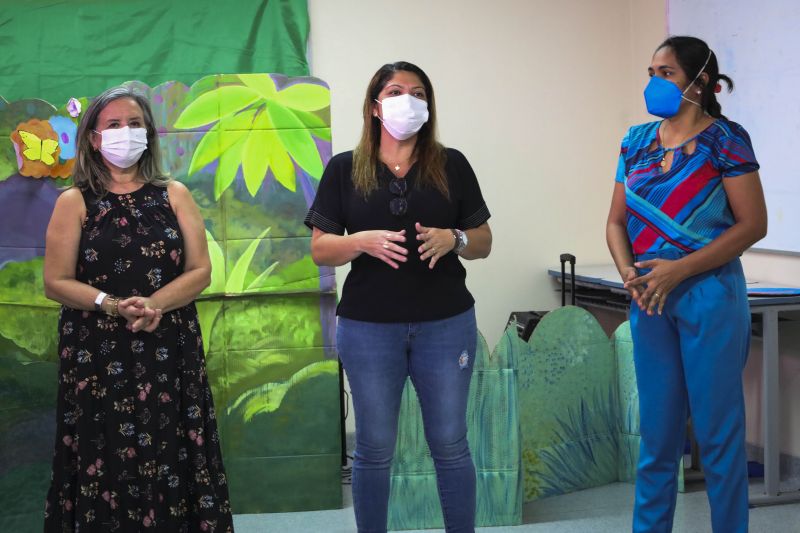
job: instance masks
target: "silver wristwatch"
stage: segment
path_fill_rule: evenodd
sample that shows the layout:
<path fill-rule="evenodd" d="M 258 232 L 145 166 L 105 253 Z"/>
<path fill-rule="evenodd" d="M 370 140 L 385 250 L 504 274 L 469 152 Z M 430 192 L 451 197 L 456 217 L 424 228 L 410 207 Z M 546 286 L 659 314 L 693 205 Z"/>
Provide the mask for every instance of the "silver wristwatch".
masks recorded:
<path fill-rule="evenodd" d="M 455 240 L 455 245 L 453 251 L 456 255 L 460 255 L 463 250 L 465 249 L 468 244 L 468 238 L 467 233 L 458 229 L 451 229 Z"/>

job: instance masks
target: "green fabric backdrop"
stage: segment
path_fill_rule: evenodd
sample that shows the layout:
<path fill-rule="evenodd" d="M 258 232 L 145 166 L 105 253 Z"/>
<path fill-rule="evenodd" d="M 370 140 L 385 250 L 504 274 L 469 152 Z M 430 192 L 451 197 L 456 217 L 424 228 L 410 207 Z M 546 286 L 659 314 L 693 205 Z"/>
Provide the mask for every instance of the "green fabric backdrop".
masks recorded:
<path fill-rule="evenodd" d="M 98 94 L 109 87 L 133 79 L 155 86 L 167 80 L 178 80 L 189 85 L 207 74 L 276 72 L 291 76 L 308 76 L 306 46 L 309 30 L 307 0 L 259 0 L 228 2 L 216 0 L 76 0 L 56 3 L 49 0 L 3 2 L 0 11 L 0 47 L 3 59 L 0 63 L 0 95 L 9 101 L 38 97 L 59 106 L 74 96 Z"/>

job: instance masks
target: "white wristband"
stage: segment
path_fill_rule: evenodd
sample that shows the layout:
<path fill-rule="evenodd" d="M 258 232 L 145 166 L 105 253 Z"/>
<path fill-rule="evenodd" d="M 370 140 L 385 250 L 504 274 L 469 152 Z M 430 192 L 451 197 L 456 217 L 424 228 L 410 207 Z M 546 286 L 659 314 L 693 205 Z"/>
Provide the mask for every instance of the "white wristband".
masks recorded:
<path fill-rule="evenodd" d="M 97 311 L 102 311 L 102 303 L 104 300 L 108 295 L 107 293 L 101 291 L 97 296 L 95 299 L 94 304 L 96 312 Z"/>

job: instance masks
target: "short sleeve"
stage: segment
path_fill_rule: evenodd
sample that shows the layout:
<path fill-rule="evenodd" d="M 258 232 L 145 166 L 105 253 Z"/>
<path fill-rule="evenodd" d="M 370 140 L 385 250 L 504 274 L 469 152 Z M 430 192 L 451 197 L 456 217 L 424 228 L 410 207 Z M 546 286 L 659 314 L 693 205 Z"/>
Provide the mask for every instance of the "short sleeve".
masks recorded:
<path fill-rule="evenodd" d="M 448 161 L 457 174 L 454 178 L 459 181 L 461 190 L 458 227 L 464 230 L 478 227 L 487 221 L 491 216 L 482 195 L 477 178 L 470 164 L 462 153 L 453 149 L 448 149 Z"/>
<path fill-rule="evenodd" d="M 630 135 L 630 130 L 628 130 L 621 143 L 620 153 L 618 161 L 618 165 L 616 173 L 615 182 L 620 183 L 625 183 L 627 175 L 626 157 L 628 152 Z"/>
<path fill-rule="evenodd" d="M 333 158 L 326 167 L 321 178 L 314 200 L 304 220 L 305 225 L 311 229 L 315 227 L 326 233 L 341 235 L 345 234 L 345 224 L 343 210 L 343 186 L 342 181 L 349 170 L 341 155 Z"/>
<path fill-rule="evenodd" d="M 723 132 L 719 139 L 716 156 L 716 167 L 723 178 L 740 176 L 758 170 L 760 166 L 756 159 L 749 135 L 743 127 L 733 122 L 728 122 L 725 128 L 720 128 Z"/>

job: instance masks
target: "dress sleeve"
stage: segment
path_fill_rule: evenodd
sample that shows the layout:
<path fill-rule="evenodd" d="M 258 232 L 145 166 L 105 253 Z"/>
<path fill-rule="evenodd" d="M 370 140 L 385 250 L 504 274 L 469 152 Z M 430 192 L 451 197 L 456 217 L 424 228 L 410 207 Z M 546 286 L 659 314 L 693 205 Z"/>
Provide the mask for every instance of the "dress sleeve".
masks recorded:
<path fill-rule="evenodd" d="M 615 182 L 620 183 L 624 183 L 627 176 L 627 169 L 626 162 L 630 136 L 630 130 L 628 130 L 621 143 L 620 153 L 618 161 L 618 165 L 616 173 Z"/>
<path fill-rule="evenodd" d="M 720 137 L 715 156 L 716 166 L 723 178 L 738 176 L 758 170 L 760 166 L 756 159 L 749 135 L 743 127 L 735 123 L 729 123 L 729 131 Z"/>
<path fill-rule="evenodd" d="M 475 228 L 486 222 L 491 216 L 482 195 L 477 178 L 470 164 L 462 153 L 453 149 L 448 149 L 448 159 L 452 160 L 457 177 L 460 182 L 462 195 L 459 201 L 459 214 L 458 227 L 463 230 Z"/>
<path fill-rule="evenodd" d="M 311 229 L 315 227 L 326 233 L 341 235 L 345 234 L 345 225 L 343 205 L 342 166 L 339 159 L 335 158 L 329 162 L 324 171 L 314 200 L 304 220 L 305 225 Z"/>

